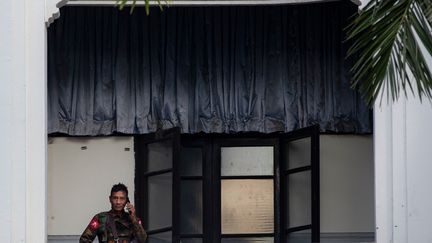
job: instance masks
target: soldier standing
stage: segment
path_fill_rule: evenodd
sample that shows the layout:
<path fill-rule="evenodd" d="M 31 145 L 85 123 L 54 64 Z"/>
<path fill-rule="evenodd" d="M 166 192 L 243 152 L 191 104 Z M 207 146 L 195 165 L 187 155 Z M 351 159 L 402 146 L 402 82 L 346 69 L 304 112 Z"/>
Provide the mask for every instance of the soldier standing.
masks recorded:
<path fill-rule="evenodd" d="M 111 204 L 111 210 L 107 212 L 102 212 L 94 216 L 80 238 L 79 243 L 92 243 L 96 236 L 97 236 L 100 243 L 129 243 L 131 242 L 144 243 L 147 237 L 147 235 L 141 224 L 141 220 L 136 217 L 134 206 L 129 201 L 127 187 L 123 184 L 119 183 L 112 187 L 109 199 Z M 128 213 L 124 211 L 125 206 L 128 211 Z"/>

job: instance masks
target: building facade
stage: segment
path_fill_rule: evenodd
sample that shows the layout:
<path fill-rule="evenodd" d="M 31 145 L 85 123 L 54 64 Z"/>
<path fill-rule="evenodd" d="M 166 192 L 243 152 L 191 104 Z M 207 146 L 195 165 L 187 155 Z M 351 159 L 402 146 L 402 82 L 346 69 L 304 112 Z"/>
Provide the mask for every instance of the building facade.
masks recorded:
<path fill-rule="evenodd" d="M 0 18 L 1 35 L 0 60 L 0 78 L 1 82 L 0 107 L 1 113 L 0 130 L 2 134 L 0 160 L 0 191 L 4 197 L 0 211 L 0 241 L 5 242 L 30 242 L 38 243 L 47 241 L 47 107 L 46 99 L 47 93 L 47 49 L 46 42 L 47 26 L 58 17 L 58 8 L 67 1 L 29 0 L 7 0 L 1 2 L 0 6 L 4 13 Z M 432 234 L 428 227 L 432 219 L 432 198 L 429 194 L 429 186 L 432 182 L 429 172 L 432 168 L 431 160 L 432 154 L 428 141 L 432 133 L 429 128 L 432 120 L 432 108 L 430 102 L 425 100 L 421 101 L 415 97 L 401 97 L 396 103 L 386 102 L 385 98 L 374 106 L 374 141 L 376 242 L 432 242 Z M 288 1 L 270 1 L 274 3 L 285 3 Z M 220 4 L 226 1 L 208 1 Z M 246 4 L 254 4 L 259 1 L 250 1 Z M 102 1 L 95 4 L 106 4 Z M 195 1 L 183 2 L 189 4 Z"/>

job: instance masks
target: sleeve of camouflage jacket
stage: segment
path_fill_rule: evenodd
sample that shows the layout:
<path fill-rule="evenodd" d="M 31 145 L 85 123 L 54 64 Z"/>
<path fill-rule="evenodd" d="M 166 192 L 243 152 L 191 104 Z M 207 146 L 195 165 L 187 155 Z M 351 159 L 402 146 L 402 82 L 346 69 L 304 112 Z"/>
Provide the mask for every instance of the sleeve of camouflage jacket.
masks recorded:
<path fill-rule="evenodd" d="M 100 225 L 99 220 L 97 216 L 95 216 L 90 222 L 82 234 L 79 240 L 79 243 L 89 243 L 93 242 L 93 241 L 97 235 L 97 232 Z"/>
<path fill-rule="evenodd" d="M 143 243 L 145 242 L 147 238 L 147 234 L 144 229 L 141 223 L 141 220 L 134 217 L 133 216 L 132 222 L 134 235 L 136 240 L 138 240 L 139 243 Z"/>

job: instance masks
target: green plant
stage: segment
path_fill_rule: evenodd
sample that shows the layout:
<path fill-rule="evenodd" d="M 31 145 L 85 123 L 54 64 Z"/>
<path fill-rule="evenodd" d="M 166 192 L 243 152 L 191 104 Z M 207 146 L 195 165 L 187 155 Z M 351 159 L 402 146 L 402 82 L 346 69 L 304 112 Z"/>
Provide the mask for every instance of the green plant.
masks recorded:
<path fill-rule="evenodd" d="M 432 98 L 432 84 L 431 65 L 428 61 L 432 54 L 432 37 L 431 33 L 432 15 L 432 0 L 371 0 L 359 14 L 348 28 L 348 39 L 353 43 L 347 54 L 356 59 L 353 69 L 353 80 L 352 87 L 358 88 L 370 106 L 374 104 L 378 96 L 386 89 L 389 99 L 396 100 L 402 91 L 406 96 L 408 88 L 421 99 L 425 96 L 430 99 Z"/>
<path fill-rule="evenodd" d="M 116 3 L 120 10 L 122 10 L 126 5 L 130 4 L 131 7 L 130 12 L 132 14 L 136 5 L 137 1 L 138 0 L 116 0 Z M 156 0 L 152 2 L 154 2 L 158 5 L 161 11 L 163 10 L 163 5 L 164 5 L 168 6 L 169 2 L 168 0 L 163 1 L 159 0 Z M 150 13 L 150 0 L 141 0 L 144 1 L 145 9 L 148 16 Z"/>

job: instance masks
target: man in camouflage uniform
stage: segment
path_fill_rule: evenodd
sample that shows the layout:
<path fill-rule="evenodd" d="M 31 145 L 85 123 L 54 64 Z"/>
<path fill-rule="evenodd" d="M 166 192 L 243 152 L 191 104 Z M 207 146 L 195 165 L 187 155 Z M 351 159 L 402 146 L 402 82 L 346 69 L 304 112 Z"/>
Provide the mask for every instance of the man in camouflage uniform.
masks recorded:
<path fill-rule="evenodd" d="M 111 192 L 109 199 L 111 204 L 111 210 L 107 212 L 102 212 L 94 216 L 80 238 L 79 243 L 92 243 L 96 236 L 97 236 L 100 243 L 129 243 L 131 242 L 144 243 L 147 237 L 147 235 L 141 224 L 141 221 L 135 216 L 135 209 L 133 205 L 129 203 L 128 196 L 128 191 L 126 186 L 120 183 L 113 186 Z M 114 236 L 115 234 L 111 226 L 116 227 L 117 239 Z M 129 213 L 124 211 L 125 206 L 128 209 Z"/>

